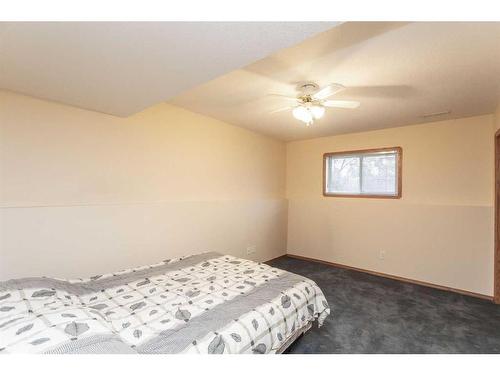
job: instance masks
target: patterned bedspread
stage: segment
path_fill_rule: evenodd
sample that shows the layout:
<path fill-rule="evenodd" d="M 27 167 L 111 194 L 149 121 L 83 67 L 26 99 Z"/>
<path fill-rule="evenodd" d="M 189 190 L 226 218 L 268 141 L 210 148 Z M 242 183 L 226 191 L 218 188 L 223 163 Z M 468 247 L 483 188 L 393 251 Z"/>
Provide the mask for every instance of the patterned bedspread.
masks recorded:
<path fill-rule="evenodd" d="M 321 325 L 330 312 L 326 299 L 316 284 L 307 278 L 259 263 L 215 253 L 204 253 L 183 258 L 173 259 L 156 264 L 93 277 L 88 279 L 68 280 L 41 278 L 27 278 L 0 282 L 0 353 L 263 353 L 276 353 L 289 338 L 315 319 Z"/>

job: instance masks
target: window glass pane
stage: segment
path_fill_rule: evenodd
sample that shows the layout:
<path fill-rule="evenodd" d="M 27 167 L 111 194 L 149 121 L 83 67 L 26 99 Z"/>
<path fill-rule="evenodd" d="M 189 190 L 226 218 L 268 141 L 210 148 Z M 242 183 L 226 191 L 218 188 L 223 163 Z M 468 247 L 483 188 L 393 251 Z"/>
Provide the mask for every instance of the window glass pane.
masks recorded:
<path fill-rule="evenodd" d="M 360 158 L 356 156 L 357 157 L 347 157 L 331 158 L 329 165 L 330 167 L 328 191 L 335 193 L 358 194 L 360 193 Z"/>
<path fill-rule="evenodd" d="M 363 156 L 362 161 L 362 192 L 366 194 L 381 194 L 394 195 L 397 193 L 396 178 L 396 153 L 389 153 L 391 154 L 367 155 Z"/>

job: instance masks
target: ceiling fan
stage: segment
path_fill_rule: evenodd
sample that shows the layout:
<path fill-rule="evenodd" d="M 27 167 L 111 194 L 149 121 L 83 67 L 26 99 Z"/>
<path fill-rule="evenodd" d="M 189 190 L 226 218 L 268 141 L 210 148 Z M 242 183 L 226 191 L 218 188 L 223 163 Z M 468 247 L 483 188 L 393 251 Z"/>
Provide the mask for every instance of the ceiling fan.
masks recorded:
<path fill-rule="evenodd" d="M 316 120 L 322 118 L 325 112 L 326 107 L 353 109 L 357 108 L 361 104 L 357 101 L 345 100 L 328 100 L 326 99 L 345 89 L 343 85 L 336 83 L 330 84 L 320 89 L 316 83 L 312 82 L 307 82 L 299 85 L 298 88 L 299 94 L 297 97 L 293 97 L 279 94 L 270 94 L 272 95 L 282 97 L 296 102 L 296 104 L 292 106 L 288 106 L 271 112 L 272 113 L 283 112 L 281 111 L 292 110 L 292 115 L 297 119 L 303 122 L 308 126 L 312 124 Z"/>

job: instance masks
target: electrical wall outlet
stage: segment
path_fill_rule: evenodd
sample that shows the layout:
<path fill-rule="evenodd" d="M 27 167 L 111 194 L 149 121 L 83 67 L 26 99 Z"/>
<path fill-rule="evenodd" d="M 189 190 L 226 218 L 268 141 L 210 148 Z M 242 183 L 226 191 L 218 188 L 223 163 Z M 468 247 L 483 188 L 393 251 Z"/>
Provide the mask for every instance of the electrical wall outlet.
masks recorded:
<path fill-rule="evenodd" d="M 256 253 L 256 246 L 254 245 L 248 245 L 246 249 L 247 255 L 250 255 Z"/>
<path fill-rule="evenodd" d="M 380 260 L 384 260 L 386 255 L 386 254 L 385 250 L 380 250 L 379 255 L 378 253 L 378 257 Z"/>

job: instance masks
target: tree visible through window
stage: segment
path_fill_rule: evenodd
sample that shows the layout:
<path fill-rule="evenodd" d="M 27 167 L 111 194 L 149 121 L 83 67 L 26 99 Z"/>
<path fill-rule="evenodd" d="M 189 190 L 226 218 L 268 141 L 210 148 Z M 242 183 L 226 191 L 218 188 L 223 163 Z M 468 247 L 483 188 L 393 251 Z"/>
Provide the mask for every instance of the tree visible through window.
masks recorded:
<path fill-rule="evenodd" d="M 358 196 L 396 198 L 401 197 L 401 147 L 336 153 L 328 153 L 324 155 L 324 194 L 328 196 Z"/>

